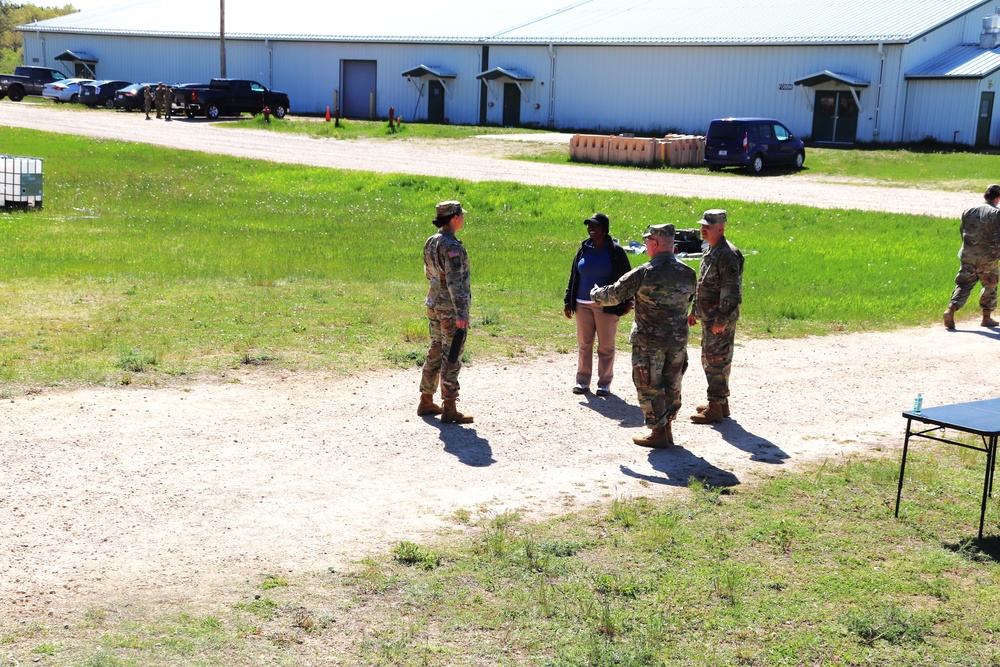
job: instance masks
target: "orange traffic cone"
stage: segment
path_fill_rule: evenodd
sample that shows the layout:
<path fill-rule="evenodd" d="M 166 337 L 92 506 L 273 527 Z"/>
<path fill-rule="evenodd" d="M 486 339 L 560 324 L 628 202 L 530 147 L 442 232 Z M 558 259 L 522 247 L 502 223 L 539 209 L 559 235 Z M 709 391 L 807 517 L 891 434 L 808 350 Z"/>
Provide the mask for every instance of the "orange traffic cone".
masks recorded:
<path fill-rule="evenodd" d="M 328 106 L 326 107 L 326 111 L 325 118 L 326 122 L 330 122 L 331 118 L 330 107 Z"/>

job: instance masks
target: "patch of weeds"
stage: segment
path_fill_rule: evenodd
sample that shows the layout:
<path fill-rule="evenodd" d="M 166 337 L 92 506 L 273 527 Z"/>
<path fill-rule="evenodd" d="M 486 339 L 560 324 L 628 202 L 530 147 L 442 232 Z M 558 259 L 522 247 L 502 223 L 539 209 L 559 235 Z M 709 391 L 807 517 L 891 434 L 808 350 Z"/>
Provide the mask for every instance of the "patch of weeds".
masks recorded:
<path fill-rule="evenodd" d="M 245 611 L 265 620 L 270 620 L 276 615 L 278 604 L 272 599 L 265 597 L 255 596 L 254 601 L 247 603 L 235 603 L 234 608 L 238 610 Z"/>
<path fill-rule="evenodd" d="M 618 575 L 602 574 L 597 576 L 595 583 L 595 590 L 602 595 L 611 595 L 619 597 L 631 598 L 635 598 L 648 590 L 649 587 L 636 581 L 630 577 Z"/>
<path fill-rule="evenodd" d="M 392 550 L 393 557 L 398 562 L 407 565 L 417 565 L 425 570 L 433 570 L 441 564 L 441 556 L 432 552 L 423 546 L 405 540 Z"/>
<path fill-rule="evenodd" d="M 315 619 L 309 611 L 304 609 L 300 609 L 295 612 L 292 626 L 311 634 L 319 633 L 325 626 L 325 624 Z"/>
<path fill-rule="evenodd" d="M 123 661 L 112 654 L 102 651 L 102 652 L 89 657 L 79 664 L 79 667 L 122 667 L 126 664 Z"/>
<path fill-rule="evenodd" d="M 349 582 L 357 585 L 362 594 L 379 594 L 384 593 L 393 587 L 396 582 L 396 577 L 386 573 L 380 563 L 371 558 L 365 558 L 360 562 L 364 567 L 360 572 L 348 574 Z"/>
<path fill-rule="evenodd" d="M 460 509 L 455 510 L 452 516 L 455 522 L 465 525 L 469 525 L 471 522 L 472 516 L 470 511 L 461 507 Z"/>
<path fill-rule="evenodd" d="M 49 656 L 54 656 L 59 650 L 58 645 L 51 643 L 44 643 L 30 650 L 32 654 L 33 653 Z"/>
<path fill-rule="evenodd" d="M 560 558 L 573 556 L 585 546 L 582 542 L 570 540 L 545 540 L 538 543 L 538 551 Z"/>
<path fill-rule="evenodd" d="M 613 521 L 620 524 L 627 529 L 632 529 L 638 525 L 640 517 L 639 509 L 636 502 L 623 499 L 614 499 L 612 502 L 609 517 Z"/>
<path fill-rule="evenodd" d="M 734 605 L 738 602 L 741 589 L 743 584 L 742 579 L 738 573 L 731 569 L 725 569 L 713 579 L 713 593 L 720 599 L 730 605 Z"/>
<path fill-rule="evenodd" d="M 929 615 L 913 613 L 894 605 L 873 610 L 851 613 L 846 620 L 848 631 L 857 636 L 864 644 L 872 644 L 878 640 L 883 640 L 891 644 L 921 643 L 932 628 L 933 620 Z"/>
<path fill-rule="evenodd" d="M 520 518 L 516 512 L 506 512 L 493 518 L 488 528 L 475 548 L 476 553 L 492 558 L 502 558 L 507 556 L 512 548 L 512 539 L 511 535 L 514 523 Z"/>
<path fill-rule="evenodd" d="M 244 365 L 256 365 L 254 366 L 265 365 L 279 359 L 278 355 L 273 355 L 265 353 L 254 353 L 252 349 L 246 348 L 240 355 L 239 360 L 239 364 Z"/>
<path fill-rule="evenodd" d="M 721 487 L 716 487 L 709 484 L 703 479 L 691 477 L 688 483 L 688 487 L 696 500 L 707 504 L 718 505 L 721 501 L 720 496 L 729 492 Z"/>
<path fill-rule="evenodd" d="M 157 355 L 145 352 L 138 348 L 123 348 L 119 350 L 117 358 L 114 363 L 115 367 L 128 372 L 139 373 L 146 371 L 148 368 L 157 364 Z"/>
<path fill-rule="evenodd" d="M 288 587 L 288 581 L 275 575 L 265 574 L 261 586 L 262 589 L 266 590 L 279 587 Z"/>
<path fill-rule="evenodd" d="M 388 361 L 397 366 L 403 367 L 422 366 L 426 358 L 427 354 L 426 350 L 407 350 L 390 347 L 385 352 L 383 356 Z"/>

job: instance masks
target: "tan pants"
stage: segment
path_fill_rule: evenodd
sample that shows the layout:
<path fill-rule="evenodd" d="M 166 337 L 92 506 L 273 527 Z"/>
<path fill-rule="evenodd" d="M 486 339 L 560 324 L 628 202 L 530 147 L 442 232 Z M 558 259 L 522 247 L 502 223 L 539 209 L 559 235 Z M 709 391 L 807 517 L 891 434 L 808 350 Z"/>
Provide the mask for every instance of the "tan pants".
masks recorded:
<path fill-rule="evenodd" d="M 595 334 L 598 342 L 597 348 L 598 360 L 598 386 L 610 386 L 613 379 L 615 355 L 615 338 L 619 316 L 603 312 L 603 307 L 595 303 L 578 303 L 576 311 L 577 334 L 579 355 L 576 382 L 589 387 L 592 375 Z"/>

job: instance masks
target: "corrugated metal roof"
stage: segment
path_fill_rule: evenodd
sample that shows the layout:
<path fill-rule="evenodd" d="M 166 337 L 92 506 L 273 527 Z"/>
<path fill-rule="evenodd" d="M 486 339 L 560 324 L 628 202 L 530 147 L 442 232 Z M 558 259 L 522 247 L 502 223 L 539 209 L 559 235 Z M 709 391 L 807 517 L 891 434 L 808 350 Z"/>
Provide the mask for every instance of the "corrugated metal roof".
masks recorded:
<path fill-rule="evenodd" d="M 567 43 L 598 42 L 694 44 L 779 44 L 904 43 L 977 6 L 984 6 L 987 14 L 992 12 L 992 3 L 980 0 L 634 0 L 591 0 L 571 10 L 555 14 L 494 36 L 498 41 Z"/>
<path fill-rule="evenodd" d="M 964 45 L 952 49 L 906 73 L 904 77 L 908 79 L 919 78 L 983 78 L 1000 69 L 1000 49 L 992 50 L 984 50 L 974 45 Z"/>
<path fill-rule="evenodd" d="M 283 0 L 278 7 L 272 0 L 229 0 L 226 5 L 226 36 L 232 38 L 354 41 L 624 44 L 802 44 L 907 43 L 976 6 L 991 14 L 993 0 L 503 0 L 486 8 L 468 0 L 382 1 L 337 4 L 335 8 L 315 0 Z M 138 35 L 217 36 L 219 32 L 219 5 L 205 0 L 132 0 L 107 8 L 87 11 L 20 27 L 45 31 Z"/>
<path fill-rule="evenodd" d="M 425 42 L 477 42 L 496 31 L 523 23 L 526 17 L 535 18 L 571 3 L 575 0 L 505 0 L 487 11 L 482 6 L 468 0 L 427 0 L 423 2 L 392 0 L 348 2 L 309 0 L 226 0 L 225 30 L 227 38 L 357 41 Z M 199 37 L 219 37 L 220 7 L 218 2 L 203 0 L 130 0 L 108 7 L 59 17 L 20 28 L 65 32 L 83 32 L 101 34 Z"/>

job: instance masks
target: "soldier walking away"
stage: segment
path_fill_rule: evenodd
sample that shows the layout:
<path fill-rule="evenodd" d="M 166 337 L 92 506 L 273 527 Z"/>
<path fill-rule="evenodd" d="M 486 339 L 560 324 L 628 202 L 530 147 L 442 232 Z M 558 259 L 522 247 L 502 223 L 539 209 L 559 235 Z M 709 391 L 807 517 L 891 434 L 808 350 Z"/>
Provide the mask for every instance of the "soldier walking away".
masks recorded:
<path fill-rule="evenodd" d="M 708 404 L 697 407 L 696 414 L 691 417 L 691 422 L 703 424 L 720 422 L 730 415 L 729 402 L 729 378 L 731 369 L 736 328 L 742 300 L 742 279 L 744 258 L 740 250 L 725 238 L 727 211 L 713 208 L 705 212 L 700 222 L 702 237 L 709 247 L 702 258 L 693 310 L 688 319 L 689 326 L 700 322 L 702 329 L 702 363 L 708 384 Z"/>
<path fill-rule="evenodd" d="M 678 261 L 674 254 L 674 226 L 670 224 L 650 225 L 643 236 L 650 261 L 632 270 L 611 285 L 593 288 L 590 293 L 591 300 L 601 305 L 617 305 L 634 298 L 634 319 L 631 331 L 633 378 L 646 426 L 652 430 L 646 437 L 633 437 L 633 442 L 642 446 L 661 448 L 674 444 L 671 425 L 681 407 L 681 380 L 687 367 L 687 346 L 689 330 L 687 315 L 696 290 L 696 275 L 694 270 Z"/>
<path fill-rule="evenodd" d="M 144 103 L 145 119 L 149 121 L 150 117 L 149 115 L 152 107 L 153 99 L 153 95 L 148 85 L 143 86 L 143 95 Z"/>
<path fill-rule="evenodd" d="M 459 201 L 447 201 L 437 204 L 434 222 L 439 231 L 426 240 L 423 251 L 425 275 L 430 284 L 426 302 L 431 344 L 423 367 L 420 388 L 421 395 L 417 411 L 418 416 L 440 414 L 441 423 L 473 423 L 473 416 L 460 413 L 456 406 L 460 387 L 458 379 L 466 333 L 469 326 L 469 312 L 471 299 L 469 258 L 464 246 L 454 235 L 464 227 L 464 210 Z M 442 406 L 435 405 L 432 398 L 440 382 Z"/>
<path fill-rule="evenodd" d="M 164 86 L 163 105 L 163 111 L 166 121 L 172 121 L 173 89 L 169 86 Z"/>
<path fill-rule="evenodd" d="M 154 100 L 156 105 L 157 113 L 156 118 L 160 119 L 162 116 L 163 103 L 165 95 L 165 90 L 162 82 L 159 82 L 154 93 Z"/>
<path fill-rule="evenodd" d="M 960 225 L 962 245 L 958 255 L 960 262 L 960 269 L 955 279 L 956 286 L 947 309 L 943 315 L 944 326 L 949 330 L 955 330 L 954 314 L 966 303 L 976 282 L 981 282 L 982 288 L 979 303 L 982 310 L 981 327 L 996 327 L 999 323 L 990 316 L 997 306 L 997 287 L 1000 276 L 998 269 L 998 258 L 1000 254 L 1000 230 L 998 201 L 1000 197 L 1000 185 L 993 184 L 988 186 L 984 196 L 985 203 L 969 208 L 963 212 Z"/>

